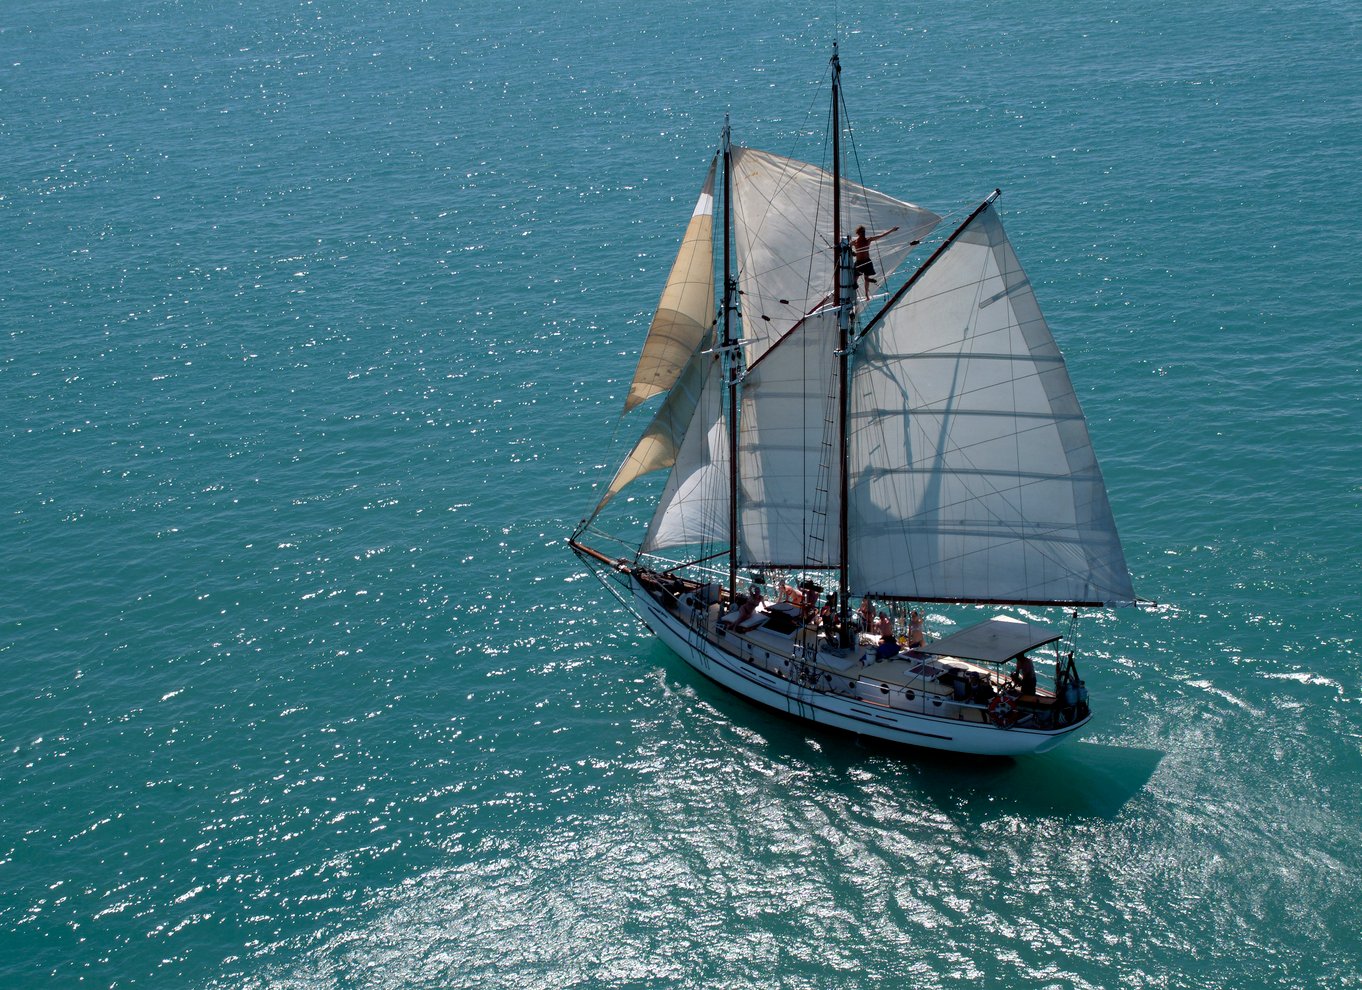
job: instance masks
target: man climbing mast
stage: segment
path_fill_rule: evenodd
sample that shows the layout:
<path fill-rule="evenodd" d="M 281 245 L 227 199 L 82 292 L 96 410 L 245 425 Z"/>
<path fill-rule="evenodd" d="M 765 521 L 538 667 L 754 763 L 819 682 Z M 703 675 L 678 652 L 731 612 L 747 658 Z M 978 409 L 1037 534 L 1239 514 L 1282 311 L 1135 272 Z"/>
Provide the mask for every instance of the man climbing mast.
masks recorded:
<path fill-rule="evenodd" d="M 856 278 L 864 280 L 866 300 L 870 298 L 872 285 L 876 282 L 875 276 L 876 272 L 870 253 L 870 247 L 873 242 L 899 230 L 898 225 L 874 236 L 867 236 L 865 226 L 858 226 L 855 235 L 850 242 L 854 255 L 854 273 Z"/>

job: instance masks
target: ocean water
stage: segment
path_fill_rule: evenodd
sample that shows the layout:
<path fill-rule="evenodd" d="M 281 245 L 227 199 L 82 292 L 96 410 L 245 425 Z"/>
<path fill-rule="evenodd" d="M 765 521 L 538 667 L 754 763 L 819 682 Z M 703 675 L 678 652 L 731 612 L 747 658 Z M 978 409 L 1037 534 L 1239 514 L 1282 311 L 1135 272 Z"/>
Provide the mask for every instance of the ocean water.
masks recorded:
<path fill-rule="evenodd" d="M 1348 2 L 1005 4 L 418 3 L 11 0 L 0 27 L 0 987 L 387 988 L 1362 987 L 1362 648 L 1362 358 L 1362 179 L 1362 15 Z M 1088 618 L 1079 636 L 1097 719 L 1086 738 L 1039 758 L 999 763 L 889 749 L 778 718 L 706 683 L 646 634 L 567 552 L 564 539 L 639 423 L 616 424 L 622 393 L 726 112 L 741 142 L 797 155 L 822 123 L 819 86 L 836 35 L 864 181 L 948 214 L 1002 186 L 1002 214 L 1080 389 L 1139 593 L 1160 606 Z"/>

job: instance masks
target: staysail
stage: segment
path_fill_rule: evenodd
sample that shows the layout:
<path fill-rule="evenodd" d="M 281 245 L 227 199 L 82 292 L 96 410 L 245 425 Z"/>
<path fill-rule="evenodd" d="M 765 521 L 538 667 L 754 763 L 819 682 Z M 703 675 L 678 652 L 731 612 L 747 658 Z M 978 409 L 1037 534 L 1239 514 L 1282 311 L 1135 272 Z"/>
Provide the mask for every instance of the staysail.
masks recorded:
<path fill-rule="evenodd" d="M 715 321 L 715 285 L 713 231 L 716 160 L 711 166 L 653 318 L 625 403 L 624 412 L 628 412 L 640 403 L 671 388 L 689 358 Z"/>
<path fill-rule="evenodd" d="M 848 519 L 851 586 L 863 592 L 921 600 L 1011 603 L 1122 604 L 1134 602 L 1133 589 L 1086 424 L 1063 359 L 994 209 L 987 202 L 916 276 L 899 302 L 869 324 L 857 347 L 851 384 L 850 475 Z"/>
<path fill-rule="evenodd" d="M 835 534 L 838 506 L 836 477 L 829 472 L 834 466 L 838 312 L 829 306 L 806 319 L 752 365 L 743 383 L 738 450 L 742 556 L 748 564 L 794 567 L 835 566 L 838 541 Z"/>
<path fill-rule="evenodd" d="M 709 407 L 698 413 L 709 377 L 717 377 L 715 357 L 698 351 L 691 357 L 647 428 L 618 468 L 605 493 L 589 517 L 593 520 L 613 497 L 638 478 L 655 471 L 673 467 L 697 418 L 703 433 L 705 417 L 711 415 Z M 717 409 L 711 414 L 718 416 Z"/>
<path fill-rule="evenodd" d="M 714 354 L 696 353 L 664 403 L 664 410 L 675 402 L 677 417 L 690 404 L 690 414 L 672 460 L 672 469 L 641 548 L 649 552 L 668 547 L 728 543 L 729 458 L 727 425 L 723 416 L 723 360 Z"/>
<path fill-rule="evenodd" d="M 817 166 L 749 148 L 732 147 L 734 235 L 749 363 L 753 362 L 807 314 L 832 301 L 834 263 L 832 175 Z M 899 230 L 874 243 L 874 262 L 879 273 L 890 273 L 941 219 L 937 214 L 844 179 L 842 183 L 843 231 L 848 237 L 863 224 L 871 236 L 898 226 Z"/>

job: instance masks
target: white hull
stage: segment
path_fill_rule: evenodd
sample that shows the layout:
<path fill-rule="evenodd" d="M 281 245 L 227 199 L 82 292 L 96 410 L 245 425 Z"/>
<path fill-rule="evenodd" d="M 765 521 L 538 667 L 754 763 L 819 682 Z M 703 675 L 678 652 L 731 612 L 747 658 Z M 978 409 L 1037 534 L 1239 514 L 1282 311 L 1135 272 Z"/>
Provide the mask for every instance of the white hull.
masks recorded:
<path fill-rule="evenodd" d="M 786 656 L 731 634 L 725 638 L 752 660 L 743 659 L 704 632 L 701 622 L 694 629 L 664 607 L 632 577 L 627 578 L 636 614 L 666 645 L 692 667 L 715 682 L 752 701 L 808 721 L 903 744 L 976 755 L 1015 756 L 1045 752 L 1084 729 L 1090 716 L 1060 728 L 1034 729 L 1019 725 L 1006 728 L 987 721 L 966 721 L 972 707 L 918 693 L 915 700 L 918 707 L 943 714 L 906 711 L 893 705 L 814 688 L 774 673 L 767 666 L 782 669 Z M 875 679 L 852 674 L 843 680 L 850 687 L 855 676 L 860 695 L 878 695 Z"/>

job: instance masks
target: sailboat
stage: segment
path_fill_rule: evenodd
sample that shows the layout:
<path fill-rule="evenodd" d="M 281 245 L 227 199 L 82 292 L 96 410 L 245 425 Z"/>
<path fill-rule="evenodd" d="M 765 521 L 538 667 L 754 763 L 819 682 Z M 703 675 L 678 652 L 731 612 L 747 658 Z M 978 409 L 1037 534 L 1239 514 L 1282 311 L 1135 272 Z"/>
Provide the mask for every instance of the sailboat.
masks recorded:
<path fill-rule="evenodd" d="M 624 414 L 661 395 L 655 414 L 568 545 L 656 636 L 698 672 L 750 700 L 807 721 L 914 746 L 972 754 L 1015 756 L 1046 751 L 1088 727 L 1093 713 L 1072 650 L 1064 647 L 1081 610 L 1136 603 L 1101 472 L 1067 367 L 999 219 L 996 189 L 913 267 L 903 264 L 943 219 L 932 211 L 858 184 L 844 175 L 841 67 L 835 46 L 831 60 L 830 169 L 736 144 L 727 121 L 667 281 L 625 400 Z M 599 523 L 615 496 L 647 475 L 669 471 L 641 542 L 622 540 Z M 998 612 L 930 636 L 922 615 L 949 605 Z M 1070 619 L 1066 634 L 1033 616 L 1047 607 Z"/>

